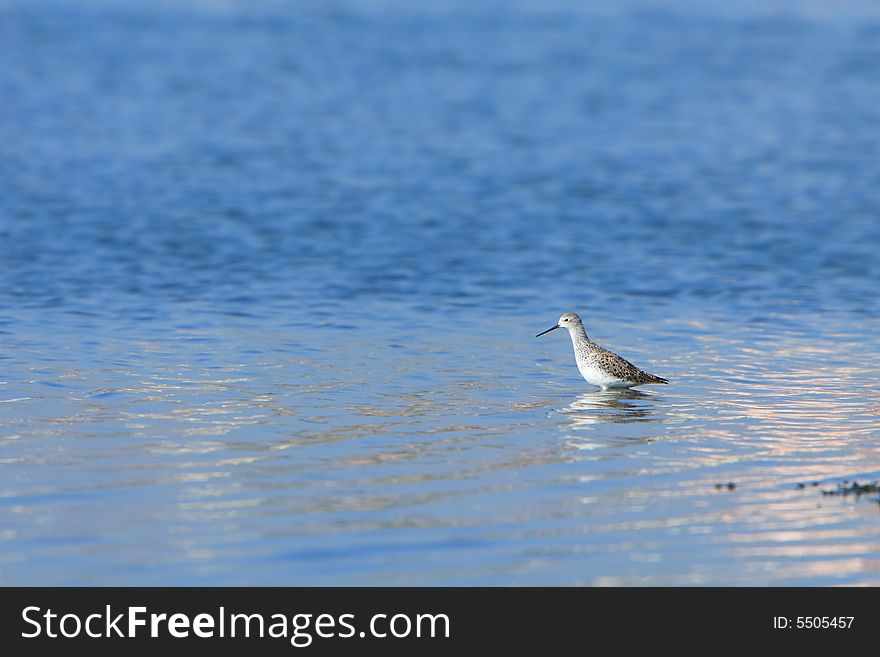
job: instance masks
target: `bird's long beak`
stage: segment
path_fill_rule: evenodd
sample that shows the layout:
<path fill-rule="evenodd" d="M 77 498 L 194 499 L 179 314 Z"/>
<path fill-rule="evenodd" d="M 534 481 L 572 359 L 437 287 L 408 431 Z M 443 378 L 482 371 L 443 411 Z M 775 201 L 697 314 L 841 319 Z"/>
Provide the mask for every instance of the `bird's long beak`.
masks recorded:
<path fill-rule="evenodd" d="M 560 328 L 559 324 L 556 325 L 536 335 L 536 337 L 538 337 L 556 329 Z"/>

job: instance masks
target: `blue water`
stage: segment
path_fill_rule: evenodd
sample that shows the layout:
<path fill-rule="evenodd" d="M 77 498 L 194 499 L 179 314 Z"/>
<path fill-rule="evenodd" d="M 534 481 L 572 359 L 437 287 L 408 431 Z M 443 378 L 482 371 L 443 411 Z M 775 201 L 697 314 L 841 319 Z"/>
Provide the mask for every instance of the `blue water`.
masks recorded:
<path fill-rule="evenodd" d="M 880 479 L 880 76 L 880 8 L 875 3 L 517 0 L 486 2 L 380 0 L 161 2 L 0 1 L 0 584 L 293 584 L 880 585 L 880 506 L 874 496 L 821 495 L 844 482 Z M 535 337 L 568 309 L 582 314 L 592 339 L 672 382 L 627 393 L 597 393 L 579 377 L 564 333 Z"/>

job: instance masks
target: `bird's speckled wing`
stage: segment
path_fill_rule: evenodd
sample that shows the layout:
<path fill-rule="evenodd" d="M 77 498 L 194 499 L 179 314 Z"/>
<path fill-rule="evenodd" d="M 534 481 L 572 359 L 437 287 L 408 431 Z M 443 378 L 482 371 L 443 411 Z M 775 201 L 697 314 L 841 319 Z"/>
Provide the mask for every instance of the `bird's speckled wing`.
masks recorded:
<path fill-rule="evenodd" d="M 622 380 L 640 384 L 645 383 L 669 383 L 666 379 L 647 373 L 620 356 L 601 347 L 596 346 L 593 350 L 592 356 L 598 366 L 609 374 Z"/>

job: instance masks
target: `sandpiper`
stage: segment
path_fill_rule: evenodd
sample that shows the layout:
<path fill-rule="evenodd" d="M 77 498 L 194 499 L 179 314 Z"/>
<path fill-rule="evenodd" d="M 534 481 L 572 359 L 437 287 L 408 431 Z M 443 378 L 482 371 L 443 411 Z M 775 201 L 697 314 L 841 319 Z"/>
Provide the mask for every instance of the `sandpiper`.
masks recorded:
<path fill-rule="evenodd" d="M 668 384 L 666 379 L 645 372 L 620 356 L 605 349 L 590 340 L 585 331 L 581 318 L 576 313 L 568 312 L 560 316 L 556 325 L 536 335 L 538 337 L 559 328 L 567 328 L 572 341 L 577 365 L 581 374 L 586 381 L 603 389 L 616 388 L 628 388 L 644 384 Z"/>

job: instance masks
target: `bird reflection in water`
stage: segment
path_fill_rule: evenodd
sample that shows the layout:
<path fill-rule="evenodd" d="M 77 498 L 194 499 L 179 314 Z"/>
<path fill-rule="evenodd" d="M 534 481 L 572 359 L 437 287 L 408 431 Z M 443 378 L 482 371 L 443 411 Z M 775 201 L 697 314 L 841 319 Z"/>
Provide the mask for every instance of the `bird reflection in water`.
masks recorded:
<path fill-rule="evenodd" d="M 573 429 L 588 429 L 597 424 L 606 423 L 620 423 L 653 421 L 658 419 L 654 406 L 657 395 L 630 389 L 594 390 L 581 395 L 569 405 L 559 411 L 570 418 Z"/>

